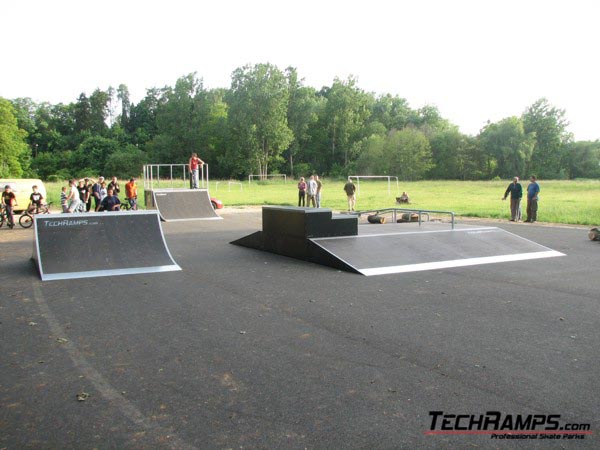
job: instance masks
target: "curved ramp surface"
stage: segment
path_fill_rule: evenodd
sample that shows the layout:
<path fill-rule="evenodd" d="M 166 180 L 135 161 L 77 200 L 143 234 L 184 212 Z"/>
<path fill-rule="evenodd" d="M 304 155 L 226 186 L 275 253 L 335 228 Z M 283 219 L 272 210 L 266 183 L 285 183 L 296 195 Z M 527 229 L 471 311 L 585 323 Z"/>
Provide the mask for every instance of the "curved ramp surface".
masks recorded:
<path fill-rule="evenodd" d="M 217 215 L 212 206 L 207 189 L 178 189 L 176 190 L 154 190 L 152 194 L 154 205 L 159 212 L 161 219 L 165 221 L 204 220 L 218 220 L 222 218 Z"/>
<path fill-rule="evenodd" d="M 313 243 L 362 274 L 368 276 L 410 272 L 526 260 L 562 256 L 563 254 L 499 228 L 493 227 L 485 227 L 463 228 L 451 230 L 424 226 L 413 231 L 398 231 L 398 226 L 392 225 L 390 227 L 368 226 L 368 232 L 353 236 L 310 239 Z"/>
<path fill-rule="evenodd" d="M 174 261 L 167 247 L 162 230 L 158 213 L 154 211 L 133 211 L 131 212 L 118 212 L 36 215 L 34 223 L 35 245 L 33 258 L 36 262 L 42 281 L 159 272 L 182 270 Z"/>

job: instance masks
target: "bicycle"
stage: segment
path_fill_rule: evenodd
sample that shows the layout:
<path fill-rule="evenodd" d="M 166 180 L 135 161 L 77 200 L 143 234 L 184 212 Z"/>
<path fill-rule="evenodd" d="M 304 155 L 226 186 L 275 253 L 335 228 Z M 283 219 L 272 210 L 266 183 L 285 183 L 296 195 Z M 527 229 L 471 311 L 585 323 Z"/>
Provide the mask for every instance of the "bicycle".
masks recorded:
<path fill-rule="evenodd" d="M 0 209 L 0 228 L 5 224 L 3 223 L 8 222 L 8 219 L 5 206 L 3 204 Z M 14 227 L 14 222 L 13 225 Z"/>
<path fill-rule="evenodd" d="M 37 209 L 37 212 L 33 212 L 36 208 L 31 208 L 22 212 L 19 218 L 19 223 L 21 227 L 26 228 L 30 228 L 33 223 L 33 216 L 37 214 L 50 214 L 49 208 L 52 203 L 50 202 L 43 205 Z"/>

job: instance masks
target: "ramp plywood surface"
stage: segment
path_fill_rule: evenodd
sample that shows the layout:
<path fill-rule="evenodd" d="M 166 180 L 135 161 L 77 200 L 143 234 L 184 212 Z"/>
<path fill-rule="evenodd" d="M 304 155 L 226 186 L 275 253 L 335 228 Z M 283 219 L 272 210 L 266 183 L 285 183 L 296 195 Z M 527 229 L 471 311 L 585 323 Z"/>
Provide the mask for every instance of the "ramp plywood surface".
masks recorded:
<path fill-rule="evenodd" d="M 561 256 L 563 254 L 498 228 L 492 227 L 468 228 L 451 230 L 445 229 L 427 229 L 399 232 L 389 232 L 390 228 L 383 233 L 375 233 L 376 227 L 368 227 L 368 233 L 353 237 L 321 238 L 311 239 L 314 243 L 363 274 L 368 276 L 429 270 L 484 264 Z"/>
<path fill-rule="evenodd" d="M 153 190 L 154 205 L 158 210 L 162 220 L 167 221 L 200 220 L 218 220 L 222 218 L 217 215 L 212 206 L 209 194 L 206 189 L 183 189 L 179 190 Z"/>
<path fill-rule="evenodd" d="M 160 224 L 158 213 L 154 211 L 139 211 L 135 212 L 119 212 L 35 215 L 35 245 L 33 258 L 36 260 L 42 280 L 66 279 L 181 270 L 174 261 L 166 245 Z"/>

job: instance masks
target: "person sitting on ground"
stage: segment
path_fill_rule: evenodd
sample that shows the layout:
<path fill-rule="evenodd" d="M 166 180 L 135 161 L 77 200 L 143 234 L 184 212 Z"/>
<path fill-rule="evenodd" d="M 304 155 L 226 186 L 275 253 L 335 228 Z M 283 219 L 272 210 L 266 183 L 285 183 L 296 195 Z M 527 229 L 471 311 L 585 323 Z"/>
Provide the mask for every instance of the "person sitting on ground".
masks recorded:
<path fill-rule="evenodd" d="M 125 186 L 126 198 L 132 210 L 137 210 L 137 186 L 135 182 L 135 178 L 131 177 L 129 182 Z"/>
<path fill-rule="evenodd" d="M 38 190 L 38 186 L 33 184 L 32 188 L 33 192 L 30 196 L 30 202 L 28 208 L 28 212 L 32 214 L 36 214 L 40 212 L 43 202 L 44 198 L 42 194 Z"/>
<path fill-rule="evenodd" d="M 401 196 L 396 199 L 398 204 L 406 203 L 406 204 L 410 203 L 410 200 L 408 195 L 407 192 L 403 192 Z"/>
<path fill-rule="evenodd" d="M 113 190 L 109 188 L 107 191 L 107 195 L 103 198 L 98 207 L 96 211 L 120 211 L 120 205 L 121 203 L 118 197 L 115 195 Z"/>

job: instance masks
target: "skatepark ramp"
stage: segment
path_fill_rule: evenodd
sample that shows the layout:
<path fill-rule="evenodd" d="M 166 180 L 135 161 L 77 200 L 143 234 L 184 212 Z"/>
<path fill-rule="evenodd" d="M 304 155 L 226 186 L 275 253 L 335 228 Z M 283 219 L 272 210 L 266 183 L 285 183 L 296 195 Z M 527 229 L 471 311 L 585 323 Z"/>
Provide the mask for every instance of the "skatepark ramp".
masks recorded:
<path fill-rule="evenodd" d="M 34 223 L 34 250 L 33 257 L 43 281 L 119 275 L 176 271 L 181 269 L 174 261 L 166 244 L 160 223 L 159 214 L 155 211 L 121 212 L 36 215 Z"/>
<path fill-rule="evenodd" d="M 145 191 L 147 208 L 153 208 L 158 210 L 160 217 L 163 221 L 209 220 L 219 220 L 222 218 L 217 215 L 212 205 L 208 190 L 204 189 L 156 189 Z"/>
<path fill-rule="evenodd" d="M 414 224 L 364 225 L 358 226 L 357 216 L 343 216 L 348 222 L 343 222 L 333 216 L 330 210 L 322 209 L 263 207 L 263 230 L 231 243 L 309 261 L 369 276 L 411 272 L 562 256 L 563 254 L 496 227 L 460 226 L 449 230 L 446 225 L 438 223 Z"/>

